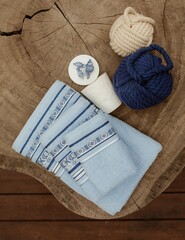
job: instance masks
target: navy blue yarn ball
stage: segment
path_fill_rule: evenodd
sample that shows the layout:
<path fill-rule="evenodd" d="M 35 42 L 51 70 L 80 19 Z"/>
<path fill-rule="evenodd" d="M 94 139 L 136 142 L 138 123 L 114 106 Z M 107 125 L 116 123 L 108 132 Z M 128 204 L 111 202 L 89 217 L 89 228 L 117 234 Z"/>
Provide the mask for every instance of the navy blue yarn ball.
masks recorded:
<path fill-rule="evenodd" d="M 169 56 L 163 48 L 157 45 L 153 44 L 148 47 L 140 49 L 134 53 L 124 58 L 120 64 L 114 76 L 113 81 L 113 85 L 115 90 L 121 101 L 131 108 L 134 109 L 142 109 L 153 106 L 163 101 L 166 97 L 170 95 L 173 87 L 173 82 L 171 73 L 169 71 L 173 68 L 173 64 Z M 166 65 L 162 64 L 162 59 L 159 57 L 150 53 L 149 52 L 153 50 L 157 50 L 164 58 Z"/>

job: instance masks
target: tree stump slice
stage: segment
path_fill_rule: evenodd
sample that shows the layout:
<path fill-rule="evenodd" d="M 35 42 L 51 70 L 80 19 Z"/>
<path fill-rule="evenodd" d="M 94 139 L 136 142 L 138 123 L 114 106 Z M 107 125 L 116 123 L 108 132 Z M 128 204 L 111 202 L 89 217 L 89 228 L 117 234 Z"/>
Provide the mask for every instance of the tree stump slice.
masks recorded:
<path fill-rule="evenodd" d="M 121 0 L 96 0 L 92 1 L 82 0 L 57 0 L 16 0 L 12 1 L 2 0 L 0 6 L 0 80 L 0 168 L 25 173 L 35 178 L 44 184 L 63 205 L 75 213 L 91 218 L 106 219 L 122 217 L 142 208 L 167 188 L 184 167 L 185 163 L 185 84 L 184 80 L 185 76 L 185 17 L 184 12 L 185 0 L 158 0 L 154 1 L 146 0 L 141 1 Z M 107 214 L 89 201 L 77 194 L 51 173 L 47 172 L 44 168 L 17 154 L 11 149 L 12 143 L 35 108 L 53 82 L 58 78 L 79 91 L 83 88 L 76 85 L 69 79 L 67 70 L 70 60 L 78 54 L 89 54 L 96 58 L 100 65 L 101 73 L 106 72 L 112 77 L 121 59 L 114 53 L 109 45 L 109 31 L 112 24 L 118 16 L 122 14 L 126 6 L 131 6 L 145 15 L 154 18 L 156 22 L 154 42 L 162 46 L 170 53 L 175 67 L 172 73 L 174 78 L 174 86 L 172 95 L 162 103 L 149 109 L 134 111 L 123 105 L 112 114 L 160 142 L 164 146 L 162 151 L 155 162 L 147 172 L 124 208 L 113 217 Z"/>

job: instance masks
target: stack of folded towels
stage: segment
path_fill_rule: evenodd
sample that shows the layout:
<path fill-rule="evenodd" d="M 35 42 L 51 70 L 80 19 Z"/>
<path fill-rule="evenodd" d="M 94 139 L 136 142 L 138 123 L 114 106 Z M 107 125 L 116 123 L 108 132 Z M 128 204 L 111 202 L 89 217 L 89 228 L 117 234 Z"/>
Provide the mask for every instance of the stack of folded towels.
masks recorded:
<path fill-rule="evenodd" d="M 51 87 L 45 95 L 23 128 L 13 144 L 13 149 L 24 156 L 29 158 L 35 163 L 40 164 L 49 171 L 52 172 L 70 187 L 77 192 L 94 203 L 109 214 L 114 215 L 122 209 L 137 186 L 139 182 L 147 170 L 156 158 L 162 147 L 159 143 L 118 119 L 110 115 L 103 112 L 76 91 L 64 83 L 57 80 Z"/>

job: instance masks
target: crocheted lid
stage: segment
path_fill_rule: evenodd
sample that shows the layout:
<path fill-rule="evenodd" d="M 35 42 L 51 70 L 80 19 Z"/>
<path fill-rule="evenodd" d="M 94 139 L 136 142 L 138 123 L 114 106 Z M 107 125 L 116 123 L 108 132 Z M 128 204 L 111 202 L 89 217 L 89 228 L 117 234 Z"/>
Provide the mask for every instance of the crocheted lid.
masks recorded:
<path fill-rule="evenodd" d="M 146 17 L 136 12 L 134 8 L 130 7 L 127 7 L 124 12 L 124 14 L 119 17 L 113 24 L 111 28 L 109 36 L 110 36 L 110 44 L 112 48 L 117 54 L 122 56 L 123 57 L 128 55 L 143 47 L 149 46 L 152 42 L 155 22 L 152 18 Z"/>

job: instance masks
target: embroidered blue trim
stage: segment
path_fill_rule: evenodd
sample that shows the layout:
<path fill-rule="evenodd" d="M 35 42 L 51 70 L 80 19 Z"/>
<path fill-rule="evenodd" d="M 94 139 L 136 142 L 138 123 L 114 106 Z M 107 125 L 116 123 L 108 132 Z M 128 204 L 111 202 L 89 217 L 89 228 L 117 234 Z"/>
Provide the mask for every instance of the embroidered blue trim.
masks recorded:
<path fill-rule="evenodd" d="M 69 125 L 68 125 L 55 136 L 46 146 L 46 149 L 55 139 L 56 141 L 56 137 L 57 138 L 65 131 L 79 118 L 83 113 L 84 115 L 84 112 L 93 104 L 91 103 L 76 117 Z"/>
<path fill-rule="evenodd" d="M 41 143 L 39 143 L 36 148 L 32 154 L 29 158 L 33 158 L 33 157 L 38 149 L 40 147 Z M 28 156 L 27 155 L 27 157 L 28 157 Z"/>
<path fill-rule="evenodd" d="M 78 161 L 76 157 L 76 154 L 72 152 L 70 152 L 67 156 L 60 161 L 60 163 L 61 167 L 65 169 L 68 173 L 69 174 L 70 174 L 73 179 L 77 182 L 81 180 L 83 181 L 81 183 L 79 182 L 80 185 L 85 182 L 88 178 L 88 177 L 83 167 L 82 166 L 81 162 Z M 77 171 L 74 174 L 74 172 L 76 169 Z M 83 177 L 86 176 L 86 177 L 84 180 Z"/>
<path fill-rule="evenodd" d="M 82 176 L 81 175 L 79 179 L 73 179 L 77 182 L 83 178 L 86 174 L 85 170 L 84 173 Z M 87 180 L 87 179 L 86 178 L 86 180 Z M 80 185 L 81 185 L 81 184 L 80 183 Z"/>
<path fill-rule="evenodd" d="M 84 170 L 83 168 L 79 168 L 81 169 L 79 173 L 74 177 L 72 178 L 74 179 L 78 177 Z"/>
<path fill-rule="evenodd" d="M 40 131 L 32 145 L 29 150 L 27 154 L 25 155 L 29 158 L 32 158 L 34 154 L 38 148 L 40 144 L 40 141 L 39 141 L 42 134 L 46 131 L 53 121 L 57 119 L 58 117 L 63 111 L 65 107 L 70 100 L 75 94 L 76 93 L 73 89 L 69 89 L 64 96 L 51 115 L 48 119 L 43 127 Z"/>
<path fill-rule="evenodd" d="M 30 139 L 34 132 L 37 128 L 44 117 L 48 111 L 55 101 L 59 95 L 66 86 L 65 84 L 59 91 L 54 98 L 48 107 L 45 111 L 41 118 L 40 119 L 35 126 L 27 139 L 22 148 L 20 151 L 21 154 L 22 152 Z"/>
<path fill-rule="evenodd" d="M 48 171 L 54 162 L 55 160 L 55 158 L 69 145 L 67 145 L 65 140 L 62 140 L 64 141 L 60 141 L 62 142 L 56 146 L 58 147 L 53 148 L 55 149 L 50 152 L 53 157 L 52 161 L 51 162 L 47 168 Z M 94 111 L 83 121 L 79 124 L 80 126 L 83 122 L 87 121 L 96 115 L 99 111 L 99 109 L 95 107 Z M 79 99 L 81 96 L 78 97 L 78 98 Z M 62 146 L 65 145 L 65 147 Z"/>
<path fill-rule="evenodd" d="M 72 152 L 69 152 L 58 162 L 53 170 L 54 174 L 56 175 L 61 168 L 61 167 L 67 171 L 76 182 L 81 180 L 83 181 L 79 182 L 80 185 L 84 183 L 88 178 L 84 169 L 82 166 L 81 162 L 80 162 L 76 159 L 76 155 Z M 85 176 L 86 176 L 84 180 L 83 177 Z"/>
<path fill-rule="evenodd" d="M 59 162 L 60 165 L 61 163 L 71 152 L 68 152 Z"/>
<path fill-rule="evenodd" d="M 58 137 L 65 131 L 66 131 L 66 129 L 72 125 L 83 113 L 84 115 L 85 110 L 86 112 L 92 104 L 91 102 L 76 118 L 68 125 L 61 131 L 60 132 L 60 133 L 55 136 L 44 148 L 42 152 L 40 154 L 36 161 L 36 162 L 40 163 L 40 160 L 39 160 L 41 157 L 41 162 L 43 163 L 42 155 L 45 149 Z M 54 162 L 54 160 L 51 161 Z"/>
<path fill-rule="evenodd" d="M 99 110 L 96 106 L 95 108 L 91 114 L 82 121 L 79 123 L 79 126 L 85 122 L 86 122 L 92 118 L 96 115 L 98 114 Z"/>
<path fill-rule="evenodd" d="M 70 101 L 70 99 L 77 93 L 75 92 L 74 91 L 70 98 L 69 97 L 67 101 L 66 99 L 66 102 L 62 110 L 58 115 L 55 120 L 58 119 L 58 118 L 64 110 Z"/>
<path fill-rule="evenodd" d="M 89 136 L 103 127 L 109 123 L 109 121 L 105 122 L 105 123 L 101 125 L 97 128 L 92 131 L 78 140 L 72 144 L 68 146 L 71 147 L 78 143 L 84 139 Z"/>
<path fill-rule="evenodd" d="M 65 145 L 52 159 L 50 163 L 47 168 L 47 170 L 49 170 L 51 166 L 52 166 L 54 162 L 56 157 L 65 149 L 67 148 L 67 145 Z M 52 156 L 52 153 L 51 154 Z"/>
<path fill-rule="evenodd" d="M 103 133 L 98 137 L 82 147 L 82 148 L 77 151 L 75 151 L 75 153 L 78 159 L 80 158 L 97 147 L 109 139 L 116 135 L 115 130 L 112 128 L 110 129 L 106 132 Z"/>
<path fill-rule="evenodd" d="M 68 152 L 55 166 L 53 170 L 53 173 L 56 174 L 57 174 L 57 173 L 60 169 L 61 167 L 65 169 L 62 165 L 62 163 L 61 165 L 62 161 L 72 152 Z M 58 167 L 59 166 L 60 166 L 58 170 L 56 172 L 56 170 Z"/>
<path fill-rule="evenodd" d="M 53 157 L 52 156 L 47 149 L 45 149 L 42 155 L 42 158 L 40 158 L 38 163 L 42 165 L 47 162 L 49 163 L 52 159 Z"/>
<path fill-rule="evenodd" d="M 81 95 L 75 100 L 74 105 L 82 96 Z"/>
<path fill-rule="evenodd" d="M 82 164 L 79 162 L 69 171 L 67 172 L 70 174 L 78 167 Z"/>

